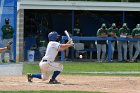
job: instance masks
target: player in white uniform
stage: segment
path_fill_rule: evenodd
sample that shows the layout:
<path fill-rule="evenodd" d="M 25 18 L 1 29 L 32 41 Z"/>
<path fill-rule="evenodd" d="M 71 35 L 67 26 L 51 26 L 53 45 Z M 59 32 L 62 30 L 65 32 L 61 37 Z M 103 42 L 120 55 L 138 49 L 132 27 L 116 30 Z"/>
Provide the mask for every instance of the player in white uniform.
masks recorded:
<path fill-rule="evenodd" d="M 57 32 L 50 32 L 48 35 L 49 42 L 47 47 L 45 55 L 42 59 L 39 64 L 41 71 L 41 73 L 37 74 L 31 74 L 29 73 L 27 74 L 28 82 L 32 82 L 32 79 L 35 78 L 41 79 L 43 80 L 47 80 L 49 77 L 49 73 L 50 75 L 51 71 L 55 71 L 54 72 L 49 82 L 51 84 L 57 84 L 61 83 L 57 81 L 56 78 L 60 73 L 63 69 L 63 65 L 62 64 L 58 62 L 54 62 L 55 58 L 60 50 L 61 51 L 62 51 L 72 46 L 73 46 L 73 42 L 74 41 L 70 40 L 65 44 L 61 44 L 58 42 L 57 41 L 57 40 L 59 36 Z"/>

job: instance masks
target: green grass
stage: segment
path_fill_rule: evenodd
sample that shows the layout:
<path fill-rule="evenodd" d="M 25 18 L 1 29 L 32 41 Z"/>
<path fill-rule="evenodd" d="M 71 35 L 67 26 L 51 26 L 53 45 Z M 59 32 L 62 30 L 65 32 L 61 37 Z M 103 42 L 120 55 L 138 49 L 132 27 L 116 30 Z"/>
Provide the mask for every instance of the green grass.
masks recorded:
<path fill-rule="evenodd" d="M 116 72 L 117 71 L 140 71 L 140 63 L 95 63 L 87 62 L 81 63 L 77 63 L 71 62 L 73 63 L 64 63 L 64 67 L 65 69 L 63 70 L 68 71 L 79 71 L 83 72 L 81 71 L 90 72 L 101 72 L 112 71 Z"/>
<path fill-rule="evenodd" d="M 86 91 L 0 91 L 0 93 L 103 93 L 103 92 L 86 92 Z M 104 93 L 105 93 L 105 92 Z"/>
<path fill-rule="evenodd" d="M 38 63 L 24 63 L 23 66 L 23 74 L 30 73 L 40 73 L 40 71 Z"/>
<path fill-rule="evenodd" d="M 93 62 L 95 63 L 91 62 L 63 62 L 64 68 L 63 72 L 61 73 L 64 74 L 69 74 L 66 72 L 125 72 L 123 71 L 129 72 L 133 71 L 140 72 L 140 63 L 99 63 Z M 24 63 L 23 74 L 30 73 L 40 73 L 40 69 L 39 68 L 38 63 Z"/>

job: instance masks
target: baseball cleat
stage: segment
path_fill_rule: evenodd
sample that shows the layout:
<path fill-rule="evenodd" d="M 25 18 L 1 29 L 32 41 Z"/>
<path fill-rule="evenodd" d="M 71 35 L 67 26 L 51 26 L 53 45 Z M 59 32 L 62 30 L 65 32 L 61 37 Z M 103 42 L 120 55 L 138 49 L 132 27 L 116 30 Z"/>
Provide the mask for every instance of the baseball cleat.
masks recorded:
<path fill-rule="evenodd" d="M 61 82 L 59 82 L 56 80 L 54 80 L 50 79 L 49 84 L 61 84 Z"/>
<path fill-rule="evenodd" d="M 27 76 L 28 82 L 32 82 L 33 76 L 32 78 L 32 74 L 28 73 L 27 72 Z"/>

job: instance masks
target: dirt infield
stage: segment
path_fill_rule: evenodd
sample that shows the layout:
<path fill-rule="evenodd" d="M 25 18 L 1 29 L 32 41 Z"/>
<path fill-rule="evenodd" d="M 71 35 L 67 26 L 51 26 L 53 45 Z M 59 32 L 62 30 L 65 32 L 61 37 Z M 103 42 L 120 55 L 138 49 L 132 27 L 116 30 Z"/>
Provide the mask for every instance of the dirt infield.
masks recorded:
<path fill-rule="evenodd" d="M 75 75 L 77 76 L 67 75 L 60 75 L 58 78 L 58 80 L 62 82 L 62 84 L 58 84 L 54 85 L 46 83 L 49 81 L 43 81 L 36 79 L 32 80 L 35 82 L 31 83 L 28 83 L 26 77 L 27 76 L 0 76 L 0 90 L 66 90 L 83 91 L 97 91 L 111 93 L 140 93 L 140 77 L 136 77 L 118 76 L 81 76 Z"/>

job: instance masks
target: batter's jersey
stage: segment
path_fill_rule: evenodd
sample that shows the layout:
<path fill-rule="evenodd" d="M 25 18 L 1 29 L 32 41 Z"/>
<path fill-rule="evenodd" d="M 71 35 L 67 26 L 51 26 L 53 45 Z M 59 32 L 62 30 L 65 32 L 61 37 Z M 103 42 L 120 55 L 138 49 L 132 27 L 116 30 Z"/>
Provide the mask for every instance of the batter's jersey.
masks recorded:
<path fill-rule="evenodd" d="M 55 58 L 57 55 L 59 51 L 60 45 L 62 45 L 58 42 L 54 41 L 50 41 L 48 44 L 45 55 L 42 59 L 43 60 L 47 60 L 52 62 L 56 59 Z"/>

